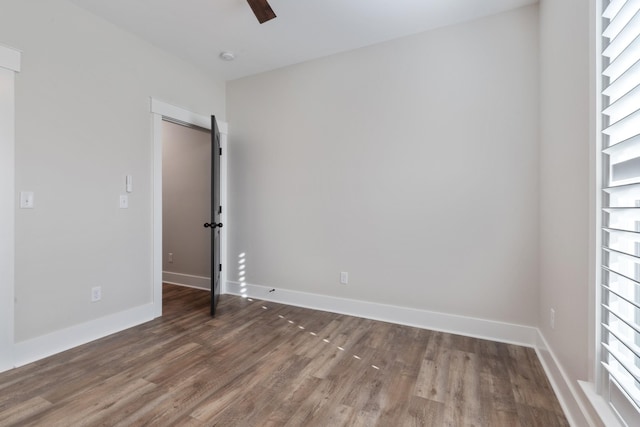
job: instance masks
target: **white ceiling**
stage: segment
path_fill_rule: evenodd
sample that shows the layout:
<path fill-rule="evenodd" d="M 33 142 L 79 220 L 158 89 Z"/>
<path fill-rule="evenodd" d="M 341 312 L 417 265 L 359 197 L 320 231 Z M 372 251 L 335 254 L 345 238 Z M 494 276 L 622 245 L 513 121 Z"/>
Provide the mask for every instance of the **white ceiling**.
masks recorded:
<path fill-rule="evenodd" d="M 278 17 L 260 25 L 245 0 L 71 0 L 76 4 L 184 59 L 214 73 L 226 81 L 337 53 L 456 23 L 462 22 L 536 3 L 538 0 L 268 0 Z M 232 62 L 221 61 L 217 56 L 223 51 L 235 52 L 236 60 Z"/>

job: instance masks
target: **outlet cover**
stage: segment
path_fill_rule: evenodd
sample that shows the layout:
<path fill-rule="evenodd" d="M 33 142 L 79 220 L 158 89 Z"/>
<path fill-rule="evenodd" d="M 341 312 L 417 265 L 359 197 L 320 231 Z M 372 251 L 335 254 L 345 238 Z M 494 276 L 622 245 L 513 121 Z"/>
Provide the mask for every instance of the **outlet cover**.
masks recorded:
<path fill-rule="evenodd" d="M 340 283 L 343 284 L 348 284 L 348 272 L 341 272 L 340 275 Z"/>
<path fill-rule="evenodd" d="M 24 192 L 20 192 L 20 208 L 23 209 L 33 209 L 34 207 L 34 192 L 28 191 L 22 191 Z"/>
<path fill-rule="evenodd" d="M 101 288 L 100 286 L 96 286 L 91 289 L 91 302 L 96 302 L 101 300 Z"/>

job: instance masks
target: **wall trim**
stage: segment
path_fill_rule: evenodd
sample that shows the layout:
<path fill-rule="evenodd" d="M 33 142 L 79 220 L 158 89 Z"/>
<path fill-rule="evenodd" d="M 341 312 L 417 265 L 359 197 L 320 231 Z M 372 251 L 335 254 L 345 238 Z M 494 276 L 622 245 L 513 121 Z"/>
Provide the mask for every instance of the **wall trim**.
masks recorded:
<path fill-rule="evenodd" d="M 343 314 L 467 336 L 529 347 L 535 350 L 552 387 L 571 426 L 579 427 L 586 426 L 597 426 L 592 417 L 579 390 L 585 387 L 580 384 L 573 384 L 553 353 L 539 328 L 489 320 L 369 302 L 276 288 L 263 286 L 231 281 L 225 283 L 225 293 L 301 307 Z"/>
<path fill-rule="evenodd" d="M 144 323 L 154 318 L 154 305 L 150 303 L 127 310 L 63 329 L 41 336 L 21 342 L 15 344 L 15 367 L 19 367 L 107 336 Z"/>
<path fill-rule="evenodd" d="M 165 283 L 205 290 L 210 291 L 211 287 L 211 281 L 210 277 L 199 276 L 172 272 L 164 271 L 162 272 L 163 278 L 163 283 Z"/>
<path fill-rule="evenodd" d="M 537 328 L 489 320 L 356 300 L 282 289 L 268 292 L 275 288 L 258 285 L 227 281 L 224 287 L 225 293 L 295 306 L 349 315 L 410 326 L 530 347 L 534 348 L 571 426 L 597 426 L 585 406 L 577 384 L 590 402 L 589 392 L 593 387 L 592 383 L 581 382 L 572 384 L 541 332 Z M 155 319 L 155 304 L 151 303 L 60 330 L 15 344 L 15 367 L 22 366 L 141 324 Z M 177 273 L 163 272 L 171 277 L 202 279 L 208 278 Z M 175 283 L 184 286 L 201 288 L 183 283 Z M 607 421 L 617 421 L 614 416 Z"/>
<path fill-rule="evenodd" d="M 555 355 L 549 346 L 541 331 L 537 330 L 537 340 L 535 348 L 539 359 L 564 412 L 571 426 L 597 426 L 584 403 L 583 398 L 578 390 L 578 384 L 571 381 Z"/>
<path fill-rule="evenodd" d="M 192 112 L 185 108 L 173 105 L 155 98 L 151 98 L 151 113 L 158 114 L 164 117 L 168 117 L 185 123 L 195 125 L 205 129 L 211 129 L 210 117 Z"/>
<path fill-rule="evenodd" d="M 596 392 L 595 383 L 583 381 L 577 381 L 584 394 L 605 426 L 610 427 L 622 427 L 624 426 L 614 411 L 604 398 Z"/>
<path fill-rule="evenodd" d="M 15 172 L 15 75 L 20 69 L 21 53 L 14 49 L 0 45 L 0 198 L 2 202 L 0 206 L 0 372 L 10 369 L 14 366 L 15 355 L 14 350 L 14 340 L 15 306 L 14 302 L 15 288 Z"/>
<path fill-rule="evenodd" d="M 533 327 L 489 320 L 390 305 L 282 289 L 269 292 L 273 287 L 227 281 L 225 289 L 226 293 L 290 305 L 371 319 L 421 328 L 445 332 L 529 347 L 535 347 L 537 329 Z"/>

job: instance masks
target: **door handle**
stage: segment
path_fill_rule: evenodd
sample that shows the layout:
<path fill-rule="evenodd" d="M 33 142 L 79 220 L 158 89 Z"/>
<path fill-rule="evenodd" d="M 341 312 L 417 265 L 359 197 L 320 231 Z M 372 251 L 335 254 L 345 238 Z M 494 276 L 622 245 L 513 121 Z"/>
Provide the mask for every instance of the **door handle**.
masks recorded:
<path fill-rule="evenodd" d="M 223 223 L 205 223 L 204 226 L 205 228 L 212 227 L 210 228 L 215 229 L 216 227 L 221 228 L 223 227 Z"/>

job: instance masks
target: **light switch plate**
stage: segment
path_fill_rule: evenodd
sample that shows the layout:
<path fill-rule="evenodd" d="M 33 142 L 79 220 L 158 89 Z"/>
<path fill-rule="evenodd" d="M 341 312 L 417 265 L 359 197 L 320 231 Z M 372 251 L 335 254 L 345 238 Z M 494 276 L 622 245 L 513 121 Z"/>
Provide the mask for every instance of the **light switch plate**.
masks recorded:
<path fill-rule="evenodd" d="M 126 195 L 120 195 L 119 203 L 119 207 L 122 209 L 127 209 L 128 207 L 128 196 Z"/>

